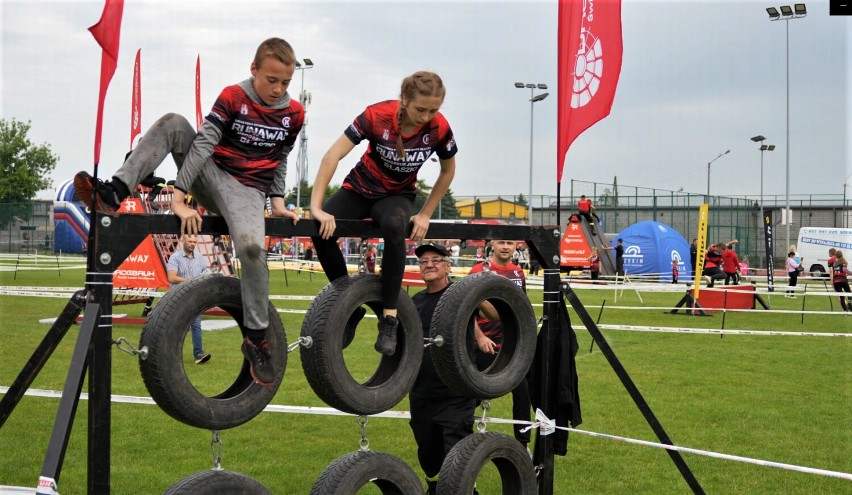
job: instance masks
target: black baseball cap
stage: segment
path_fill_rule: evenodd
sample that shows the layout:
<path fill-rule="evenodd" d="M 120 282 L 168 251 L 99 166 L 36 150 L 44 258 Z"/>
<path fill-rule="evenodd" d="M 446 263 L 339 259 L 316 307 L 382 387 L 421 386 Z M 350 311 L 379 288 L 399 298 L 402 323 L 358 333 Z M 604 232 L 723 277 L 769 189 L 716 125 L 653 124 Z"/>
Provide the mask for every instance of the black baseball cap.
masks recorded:
<path fill-rule="evenodd" d="M 429 243 L 418 246 L 415 250 L 415 255 L 420 258 L 425 252 L 429 251 L 433 251 L 445 257 L 449 257 L 449 252 L 443 245 L 432 243 Z"/>

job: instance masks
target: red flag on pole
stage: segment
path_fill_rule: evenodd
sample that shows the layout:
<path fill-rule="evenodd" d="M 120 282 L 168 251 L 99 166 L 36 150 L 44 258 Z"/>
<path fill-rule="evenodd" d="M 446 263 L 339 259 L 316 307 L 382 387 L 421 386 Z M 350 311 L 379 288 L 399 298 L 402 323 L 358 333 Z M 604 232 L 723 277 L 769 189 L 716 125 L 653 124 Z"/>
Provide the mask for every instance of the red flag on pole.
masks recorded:
<path fill-rule="evenodd" d="M 132 86 L 132 100 L 131 119 L 130 142 L 130 149 L 133 149 L 136 143 L 136 139 L 141 133 L 141 71 L 140 58 L 141 48 L 137 50 L 135 61 Z"/>
<path fill-rule="evenodd" d="M 103 118 L 103 108 L 107 89 L 116 69 L 119 50 L 120 31 L 124 0 L 105 0 L 105 5 L 100 21 L 88 29 L 102 48 L 102 55 L 100 83 L 94 152 L 94 163 L 99 164 L 101 141 L 101 137 Z"/>
<path fill-rule="evenodd" d="M 196 115 L 197 130 L 200 129 L 203 122 L 203 119 L 201 107 L 200 86 L 200 53 L 197 58 L 196 68 L 195 87 Z"/>
<path fill-rule="evenodd" d="M 557 164 L 557 181 L 561 183 L 565 154 L 577 136 L 610 113 L 620 73 L 622 58 L 621 0 L 559 0 L 558 44 L 558 109 Z"/>

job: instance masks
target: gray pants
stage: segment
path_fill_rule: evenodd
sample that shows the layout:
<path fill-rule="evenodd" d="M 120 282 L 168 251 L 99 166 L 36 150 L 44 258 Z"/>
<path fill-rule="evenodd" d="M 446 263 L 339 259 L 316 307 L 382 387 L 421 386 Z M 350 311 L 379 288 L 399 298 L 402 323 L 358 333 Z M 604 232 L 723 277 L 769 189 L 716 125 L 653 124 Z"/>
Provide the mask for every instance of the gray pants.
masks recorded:
<path fill-rule="evenodd" d="M 189 193 L 206 209 L 212 213 L 223 216 L 229 228 L 231 239 L 242 267 L 243 273 L 241 288 L 244 314 L 244 327 L 258 330 L 268 328 L 268 315 L 269 275 L 266 263 L 264 210 L 265 206 L 265 196 L 263 192 L 240 183 L 231 175 L 222 170 L 209 158 L 190 188 Z M 131 155 L 114 175 L 132 191 L 141 180 L 154 172 L 170 152 L 179 171 L 197 133 L 185 118 L 177 114 L 169 113 L 160 118 L 144 135 Z"/>

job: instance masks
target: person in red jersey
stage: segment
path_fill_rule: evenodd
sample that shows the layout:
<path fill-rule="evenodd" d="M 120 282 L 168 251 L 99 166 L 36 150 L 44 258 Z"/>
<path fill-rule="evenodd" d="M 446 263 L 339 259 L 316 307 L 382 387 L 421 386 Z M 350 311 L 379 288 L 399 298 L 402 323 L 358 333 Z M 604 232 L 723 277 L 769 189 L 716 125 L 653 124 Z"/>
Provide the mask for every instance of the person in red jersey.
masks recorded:
<path fill-rule="evenodd" d="M 736 253 L 733 249 L 733 245 L 728 244 L 722 254 L 722 269 L 725 274 L 725 285 L 729 285 L 729 281 L 734 285 L 738 285 L 739 281 L 739 266 L 740 262 Z"/>
<path fill-rule="evenodd" d="M 310 208 L 312 217 L 319 222 L 319 237 L 312 238 L 318 258 L 329 280 L 334 280 L 348 275 L 347 267 L 334 235 L 336 219 L 370 219 L 381 228 L 385 244 L 382 256 L 382 314 L 379 319 L 375 350 L 386 355 L 393 355 L 396 349 L 397 319 L 397 304 L 405 266 L 406 250 L 405 242 L 409 221 L 414 225 L 408 237 L 413 241 L 421 241 L 427 232 L 432 214 L 448 190 L 455 172 L 455 157 L 457 148 L 450 125 L 439 110 L 444 101 L 445 87 L 436 73 L 421 71 L 406 77 L 402 82 L 399 100 L 388 100 L 368 106 L 332 145 L 323 157 L 313 186 Z M 418 213 L 413 214 L 418 169 L 435 153 L 440 161 L 440 173 L 426 201 Z M 367 149 L 345 179 L 341 188 L 323 204 L 328 185 L 340 161 L 365 139 L 368 143 Z M 350 342 L 356 326 L 366 310 L 359 307 L 346 326 L 344 342 Z"/>
<path fill-rule="evenodd" d="M 480 315 L 476 319 L 474 329 L 474 337 L 476 345 L 476 363 L 479 370 L 485 370 L 492 364 L 500 350 L 503 337 L 503 328 L 499 319 L 499 315 L 490 303 L 484 301 L 479 308 Z M 526 279 L 522 268 L 512 262 L 512 256 L 515 251 L 517 243 L 511 240 L 491 240 L 492 253 L 490 258 L 473 266 L 468 274 L 490 271 L 498 275 L 508 278 L 526 292 Z M 513 408 L 513 420 L 530 422 L 531 401 L 528 382 L 526 377 L 512 392 Z M 527 446 L 530 441 L 530 431 L 522 432 L 526 425 L 522 424 L 513 425 L 515 439 Z"/>
<path fill-rule="evenodd" d="M 597 217 L 593 212 L 594 206 L 591 200 L 587 199 L 585 195 L 581 195 L 580 200 L 578 200 L 578 211 L 581 216 L 585 218 L 589 225 L 590 231 L 594 236 L 595 233 L 595 224 L 593 216 Z"/>
<path fill-rule="evenodd" d="M 75 175 L 74 184 L 77 197 L 94 209 L 114 212 L 140 181 L 151 175 L 170 152 L 179 170 L 170 210 L 181 219 L 181 234 L 196 235 L 201 228 L 202 218 L 197 211 L 184 203 L 189 193 L 209 212 L 223 216 L 242 266 L 243 327 L 247 330 L 241 349 L 249 362 L 252 377 L 259 385 L 273 385 L 276 369 L 267 343 L 269 278 L 264 245 L 266 196 L 270 197 L 272 215 L 298 220 L 298 216 L 285 206 L 287 159 L 304 122 L 304 108 L 286 92 L 295 70 L 296 57 L 290 44 L 281 38 L 270 38 L 260 44 L 250 67 L 251 78 L 223 89 L 197 133 L 184 117 L 171 113 L 160 118 L 142 138 L 137 146 L 110 181 L 96 181 L 84 171 Z"/>

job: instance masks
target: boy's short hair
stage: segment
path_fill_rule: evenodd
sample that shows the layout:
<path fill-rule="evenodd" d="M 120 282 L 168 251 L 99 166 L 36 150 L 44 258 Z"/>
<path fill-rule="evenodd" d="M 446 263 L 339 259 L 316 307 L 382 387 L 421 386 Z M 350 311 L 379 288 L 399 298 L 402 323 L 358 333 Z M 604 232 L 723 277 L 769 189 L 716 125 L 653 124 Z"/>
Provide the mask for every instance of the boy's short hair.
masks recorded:
<path fill-rule="evenodd" d="M 297 62 L 294 50 L 288 42 L 280 38 L 273 37 L 266 40 L 259 45 L 254 60 L 255 67 L 259 67 L 264 59 L 270 57 L 274 58 L 282 63 L 286 65 L 293 65 Z"/>

